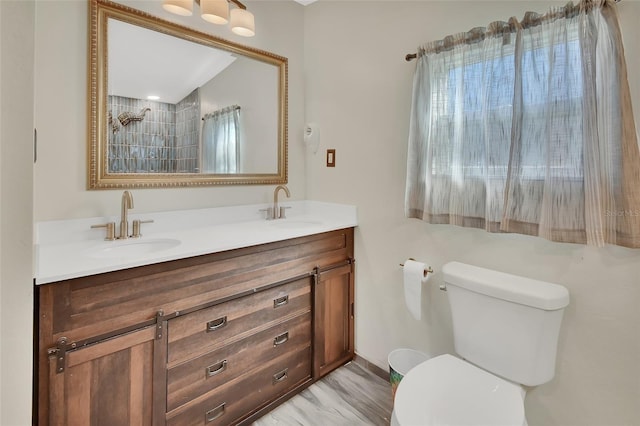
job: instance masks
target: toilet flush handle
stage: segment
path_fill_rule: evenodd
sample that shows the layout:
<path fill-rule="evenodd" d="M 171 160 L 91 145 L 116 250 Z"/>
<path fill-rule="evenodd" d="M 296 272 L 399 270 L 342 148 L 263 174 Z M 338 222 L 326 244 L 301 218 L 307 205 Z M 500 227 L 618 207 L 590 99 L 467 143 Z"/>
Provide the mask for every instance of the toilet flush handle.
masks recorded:
<path fill-rule="evenodd" d="M 439 287 L 440 290 L 443 291 L 447 291 L 446 284 L 441 284 Z"/>

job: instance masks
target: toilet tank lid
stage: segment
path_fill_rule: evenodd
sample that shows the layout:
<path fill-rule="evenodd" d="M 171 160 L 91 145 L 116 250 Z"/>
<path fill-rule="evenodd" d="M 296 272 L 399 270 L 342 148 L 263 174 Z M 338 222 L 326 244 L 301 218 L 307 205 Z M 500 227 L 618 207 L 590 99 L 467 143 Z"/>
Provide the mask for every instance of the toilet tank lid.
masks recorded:
<path fill-rule="evenodd" d="M 564 286 L 483 268 L 458 262 L 449 262 L 443 266 L 444 283 L 467 289 L 474 292 L 544 310 L 557 310 L 566 307 L 569 302 L 569 292 Z"/>

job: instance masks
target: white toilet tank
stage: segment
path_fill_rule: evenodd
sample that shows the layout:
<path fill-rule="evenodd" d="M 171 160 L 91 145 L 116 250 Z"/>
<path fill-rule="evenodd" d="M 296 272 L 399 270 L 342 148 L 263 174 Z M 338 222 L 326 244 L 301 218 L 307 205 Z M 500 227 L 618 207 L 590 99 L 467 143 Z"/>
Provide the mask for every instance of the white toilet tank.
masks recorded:
<path fill-rule="evenodd" d="M 451 307 L 455 350 L 464 359 L 508 380 L 529 386 L 537 386 L 550 380 L 554 377 L 558 336 L 564 308 L 569 304 L 569 293 L 563 286 L 504 273 L 457 262 L 449 262 L 442 269 Z"/>

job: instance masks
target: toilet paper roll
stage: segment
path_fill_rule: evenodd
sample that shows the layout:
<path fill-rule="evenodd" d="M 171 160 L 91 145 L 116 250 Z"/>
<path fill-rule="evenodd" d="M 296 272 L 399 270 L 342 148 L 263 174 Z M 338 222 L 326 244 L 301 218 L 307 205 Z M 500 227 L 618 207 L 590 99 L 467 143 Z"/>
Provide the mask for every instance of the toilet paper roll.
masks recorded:
<path fill-rule="evenodd" d="M 430 275 L 425 276 L 426 264 L 412 260 L 405 260 L 403 269 L 405 302 L 409 311 L 416 320 L 421 320 L 422 289 L 423 285 L 429 280 Z"/>

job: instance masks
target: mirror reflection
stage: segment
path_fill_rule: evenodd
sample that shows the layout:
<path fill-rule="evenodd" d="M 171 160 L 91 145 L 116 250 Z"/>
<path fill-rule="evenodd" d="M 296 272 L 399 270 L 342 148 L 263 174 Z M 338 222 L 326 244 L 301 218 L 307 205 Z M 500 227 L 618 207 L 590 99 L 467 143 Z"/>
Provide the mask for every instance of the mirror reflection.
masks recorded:
<path fill-rule="evenodd" d="M 92 147 L 90 154 L 90 188 L 209 185 L 214 184 L 261 184 L 286 183 L 286 121 L 287 59 L 270 53 L 247 47 L 168 22 L 128 7 L 105 0 L 91 0 L 92 16 L 90 52 L 91 106 L 90 134 Z"/>
<path fill-rule="evenodd" d="M 108 173 L 204 173 L 223 174 L 246 173 L 273 173 L 277 172 L 278 70 L 275 66 L 112 19 L 108 22 L 109 90 L 107 113 L 108 130 Z"/>

